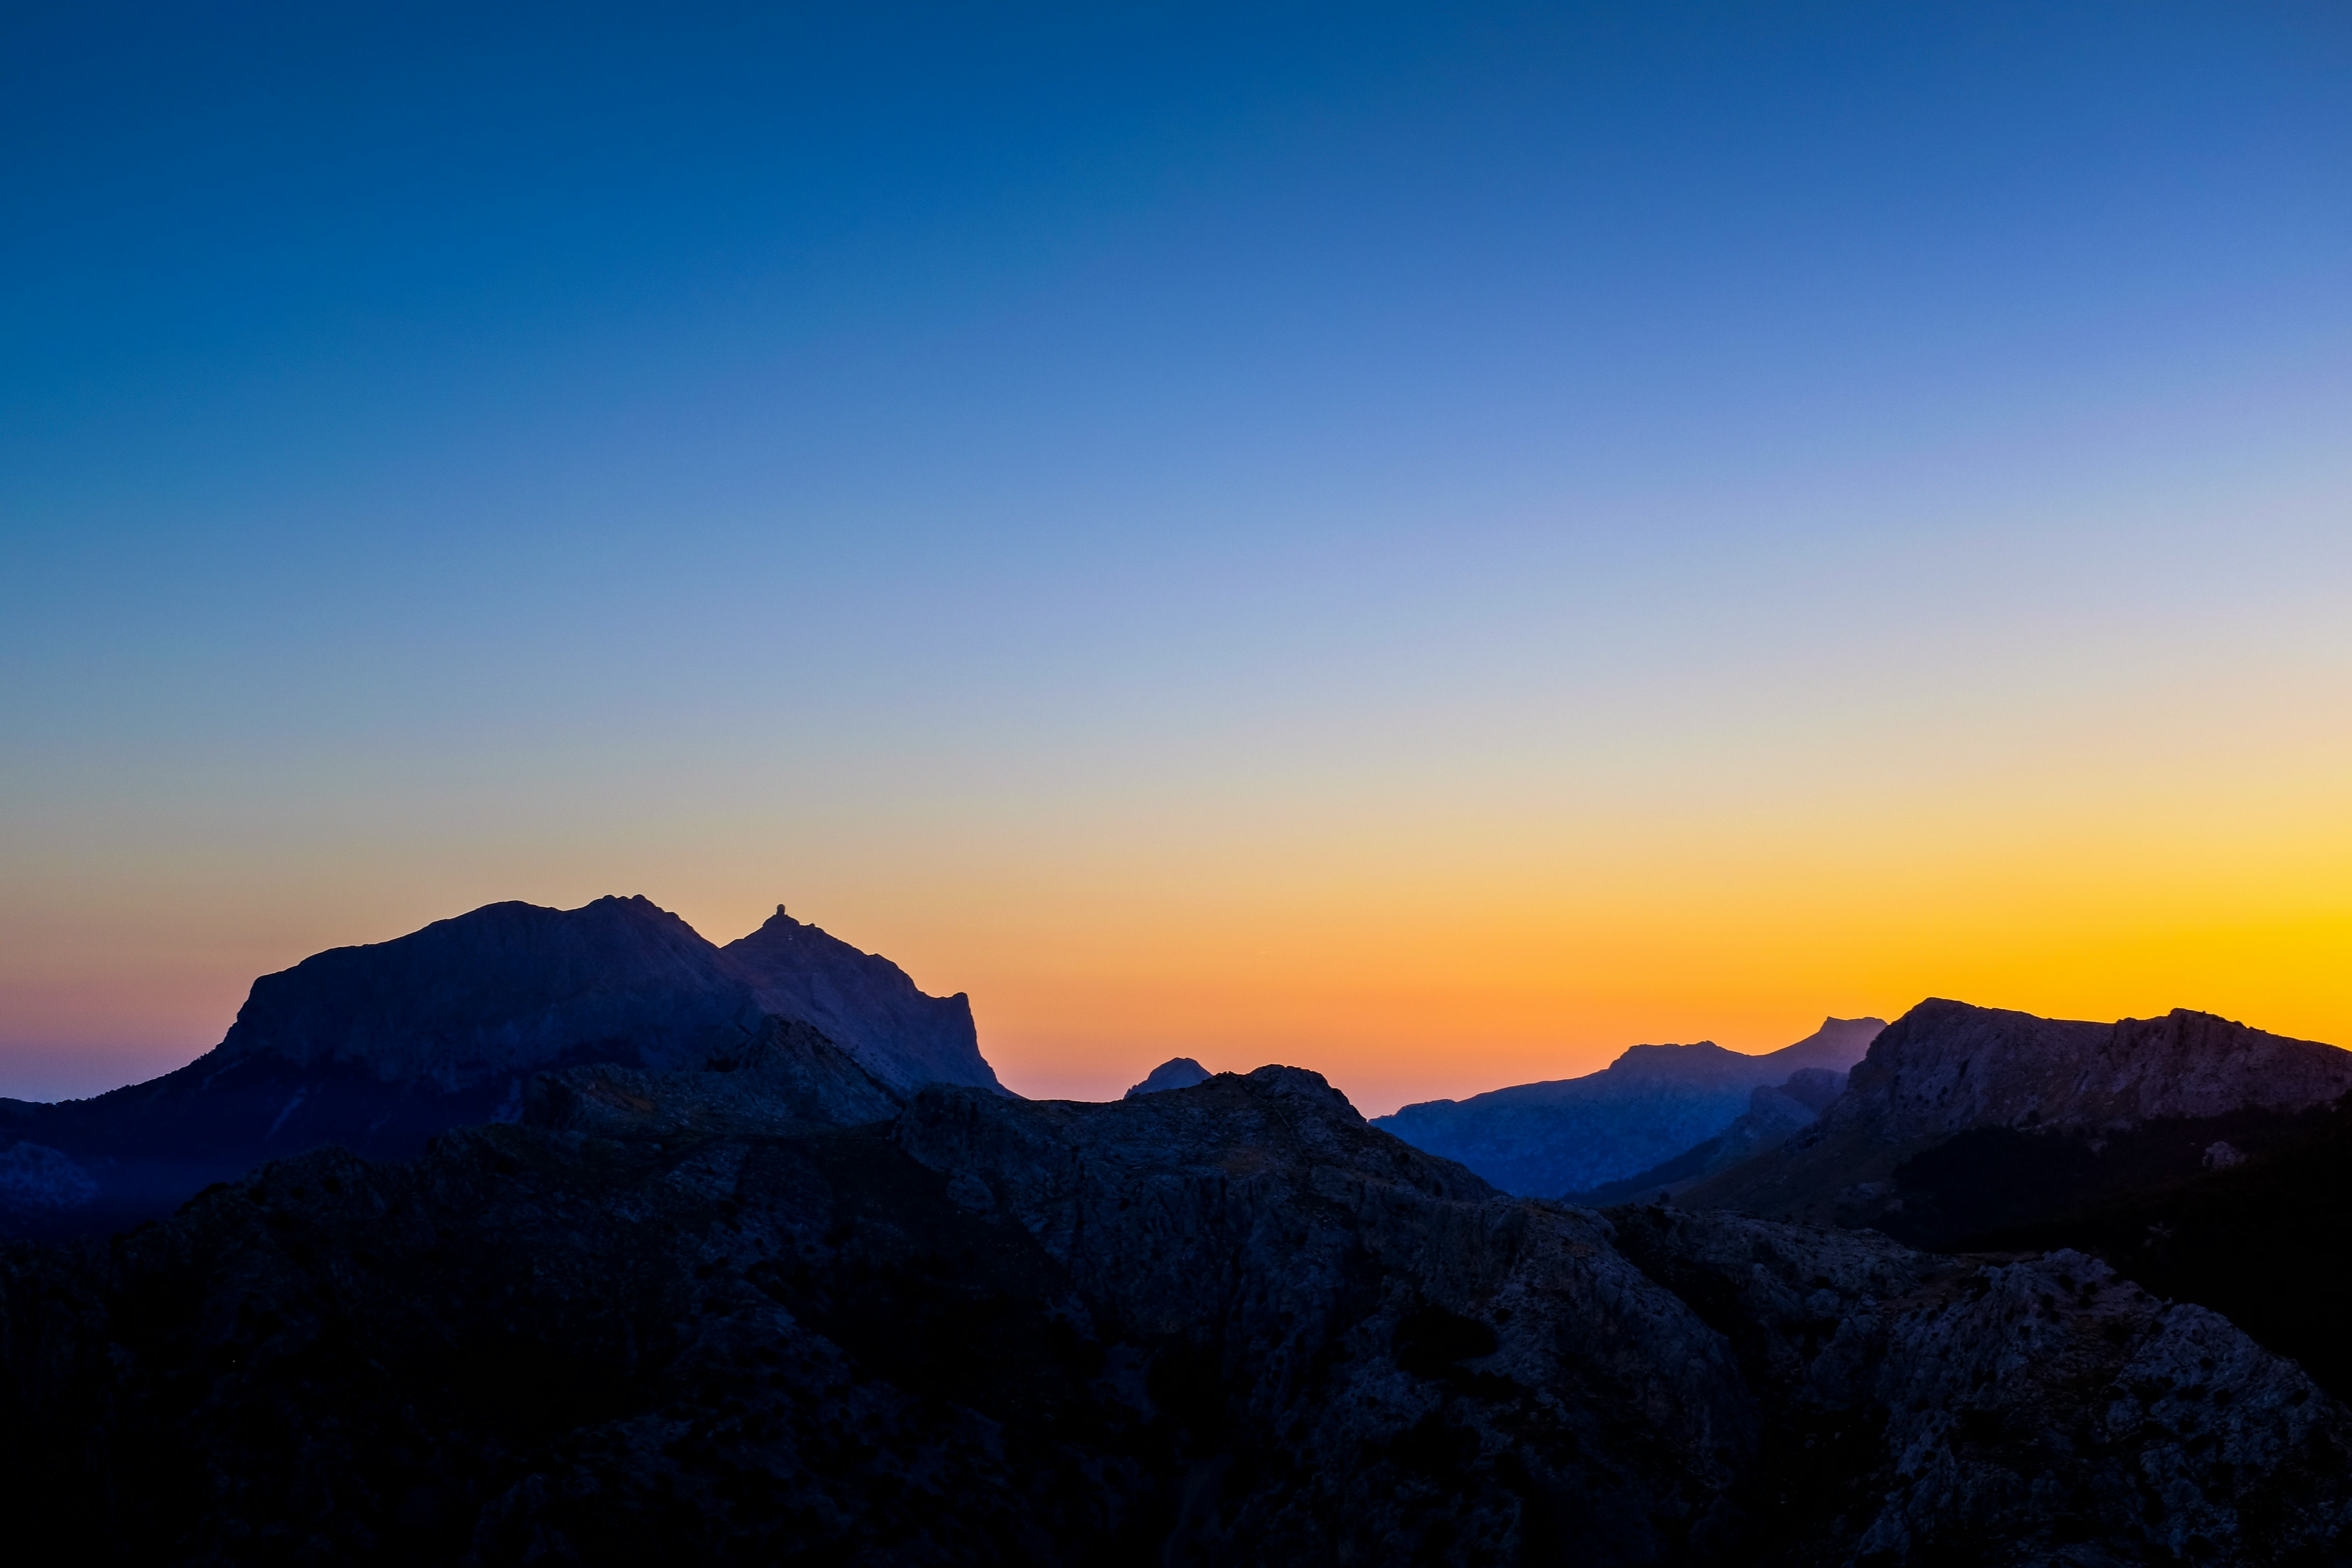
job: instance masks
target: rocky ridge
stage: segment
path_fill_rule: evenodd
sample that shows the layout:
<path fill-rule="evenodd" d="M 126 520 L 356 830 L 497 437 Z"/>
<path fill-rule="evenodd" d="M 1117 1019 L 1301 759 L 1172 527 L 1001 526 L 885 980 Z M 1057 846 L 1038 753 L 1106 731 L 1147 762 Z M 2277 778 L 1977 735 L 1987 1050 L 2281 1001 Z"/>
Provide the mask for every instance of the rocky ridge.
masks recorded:
<path fill-rule="evenodd" d="M 1999 1215 L 2007 1224 L 2074 1202 L 2101 1188 L 2103 1165 L 2137 1186 L 2193 1175 L 2213 1142 L 2252 1147 L 2294 1130 L 2294 1119 L 2352 1091 L 2352 1051 L 2265 1033 L 2206 1014 L 2178 1010 L 2163 1017 L 2096 1025 L 1930 999 L 1880 1034 L 1820 1121 L 1766 1154 L 1698 1182 L 1683 1194 L 1684 1203 L 1830 1223 L 1870 1225 L 1927 1240 L 1949 1241 L 1993 1221 L 1976 1191 L 2011 1173 L 2032 1173 L 2020 1209 Z M 1963 1202 L 1937 1202 L 1938 1185 Z"/>

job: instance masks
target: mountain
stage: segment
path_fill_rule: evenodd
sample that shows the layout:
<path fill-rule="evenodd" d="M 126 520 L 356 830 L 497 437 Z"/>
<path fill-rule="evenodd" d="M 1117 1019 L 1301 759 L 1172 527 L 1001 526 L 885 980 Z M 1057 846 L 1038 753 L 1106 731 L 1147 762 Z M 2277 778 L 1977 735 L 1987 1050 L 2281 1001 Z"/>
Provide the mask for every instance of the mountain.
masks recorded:
<path fill-rule="evenodd" d="M 1341 1563 L 1680 1564 L 2327 1563 L 2352 1518 L 2352 1412 L 2209 1310 L 2158 1300 L 2074 1252 L 2025 1260 L 1937 1257 L 1875 1237 L 1648 1206 L 1601 1215 L 1515 1199 L 1368 1126 L 1317 1074 L 1281 1066 L 1108 1104 L 1020 1101 L 982 1089 L 927 1086 L 886 1121 L 828 1126 L 824 1093 L 849 1092 L 840 1054 L 795 1034 L 730 1069 L 572 1069 L 536 1079 L 520 1122 L 450 1132 L 415 1161 L 372 1164 L 333 1149 L 274 1163 L 103 1248 L 0 1248 L 0 1458 L 18 1539 L 72 1541 L 77 1561 L 144 1563 L 347 1562 Z M 789 1100 L 764 1124 L 742 1080 L 780 1073 Z"/>
<path fill-rule="evenodd" d="M 931 1081 L 998 1089 L 996 1074 L 980 1053 L 969 997 L 961 993 L 948 998 L 926 995 L 898 965 L 833 937 L 816 926 L 793 921 L 780 904 L 774 916 L 755 931 L 719 950 L 737 972 L 750 980 L 764 1010 L 814 1025 L 879 1079 L 903 1091 Z"/>
<path fill-rule="evenodd" d="M 1142 1095 L 1191 1087 L 1206 1080 L 1212 1076 L 1196 1061 L 1189 1058 L 1174 1058 L 1155 1068 L 1144 1079 L 1129 1089 L 1125 1098 L 1133 1099 Z"/>
<path fill-rule="evenodd" d="M 0 1234 L 58 1236 L 108 1229 L 165 1212 L 207 1184 L 233 1179 L 265 1159 L 333 1142 L 366 1158 L 404 1158 L 450 1126 L 517 1120 L 532 1074 L 599 1062 L 652 1073 L 721 1065 L 777 1044 L 772 1020 L 794 1021 L 845 1054 L 826 1070 L 856 1068 L 856 1096 L 881 1086 L 886 1115 L 908 1088 L 933 1079 L 994 1086 L 994 1076 L 977 1050 L 966 999 L 925 997 L 896 966 L 782 916 L 725 951 L 641 898 L 605 898 L 568 911 L 514 902 L 493 904 L 383 943 L 331 950 L 257 982 L 221 1045 L 186 1068 L 102 1096 L 53 1105 L 0 1100 Z"/>
<path fill-rule="evenodd" d="M 1409 1105 L 1374 1123 L 1425 1151 L 1459 1161 L 1507 1191 L 1541 1197 L 1588 1190 L 1655 1166 L 1722 1132 L 1748 1109 L 1751 1090 L 1783 1082 L 1796 1070 L 1817 1068 L 1841 1072 L 1859 1059 L 1884 1025 L 1879 1019 L 1830 1019 L 1816 1033 L 1788 1047 L 1753 1057 L 1711 1044 L 1633 1046 L 1603 1070 L 1580 1079 L 1518 1085 L 1456 1100 L 1437 1100 Z"/>
<path fill-rule="evenodd" d="M 1750 1091 L 1748 1109 L 1722 1132 L 1654 1167 L 1589 1191 L 1566 1194 L 1562 1201 L 1588 1207 L 1659 1200 L 1679 1194 L 1707 1175 L 1740 1163 L 1781 1143 L 1817 1119 L 1844 1089 L 1848 1074 L 1820 1068 L 1801 1068 L 1780 1086 L 1759 1087 Z"/>
<path fill-rule="evenodd" d="M 1683 1203 L 1881 1229 L 1923 1244 L 1948 1245 L 1979 1231 L 2026 1223 L 2097 1200 L 2196 1176 L 2216 1143 L 2255 1152 L 2305 1134 L 2319 1110 L 2352 1089 L 2352 1051 L 2266 1033 L 2205 1014 L 2179 1009 L 2161 1018 L 2101 1023 L 2053 1020 L 1937 999 L 1921 1003 L 1879 1036 L 1822 1119 L 1770 1152 L 1699 1182 L 1681 1195 Z"/>

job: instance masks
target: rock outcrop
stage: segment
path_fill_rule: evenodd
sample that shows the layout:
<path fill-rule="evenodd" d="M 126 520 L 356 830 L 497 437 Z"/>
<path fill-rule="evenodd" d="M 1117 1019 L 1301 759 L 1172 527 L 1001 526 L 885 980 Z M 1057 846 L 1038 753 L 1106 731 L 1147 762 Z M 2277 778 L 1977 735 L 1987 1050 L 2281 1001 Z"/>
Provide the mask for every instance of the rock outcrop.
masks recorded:
<path fill-rule="evenodd" d="M 1124 1098 L 1134 1099 L 1143 1095 L 1192 1087 L 1205 1081 L 1212 1076 L 1194 1059 L 1188 1058 L 1175 1058 L 1155 1068 L 1144 1079 L 1129 1089 Z"/>
<path fill-rule="evenodd" d="M 1642 1173 L 1717 1136 L 1750 1108 L 1751 1090 L 1781 1083 L 1799 1069 L 1843 1071 L 1860 1059 L 1884 1025 L 1878 1019 L 1830 1019 L 1813 1035 L 1786 1048 L 1752 1057 L 1709 1044 L 1633 1047 L 1603 1071 L 1578 1079 L 1515 1086 L 1460 1100 L 1410 1105 L 1375 1123 L 1422 1149 L 1460 1161 L 1507 1191 L 1542 1197 L 1585 1191 Z"/>
<path fill-rule="evenodd" d="M 1822 1119 L 1772 1152 L 1698 1183 L 1684 1194 L 1685 1203 L 1879 1228 L 1945 1243 L 1988 1226 L 2017 1223 L 2126 1185 L 2149 1186 L 2196 1173 L 2213 1142 L 2254 1148 L 2294 1131 L 2296 1118 L 2352 1091 L 2352 1051 L 2265 1033 L 2209 1015 L 2179 1009 L 2161 1018 L 2103 1024 L 2056 1020 L 1932 999 L 1911 1010 L 1878 1037 Z M 2011 1186 L 2015 1198 L 1987 1205 Z"/>
<path fill-rule="evenodd" d="M 997 1076 L 980 1052 L 968 995 L 937 997 L 922 993 L 898 965 L 878 955 L 866 953 L 811 924 L 794 921 L 780 904 L 774 916 L 755 931 L 720 949 L 726 961 L 751 982 L 762 1009 L 813 1025 L 880 1080 L 903 1092 L 931 1081 L 997 1089 Z"/>
<path fill-rule="evenodd" d="M 72 1538 L 86 1561 L 1209 1563 L 2052 1563 L 2326 1562 L 2352 1516 L 2352 1420 L 2333 1399 L 2212 1313 L 2148 1299 L 2084 1258 L 1990 1261 L 1920 1255 L 1883 1237 L 1646 1207 L 1604 1215 L 1513 1198 L 1370 1127 L 1315 1073 L 1280 1067 L 1107 1105 L 1020 1101 L 983 1089 L 925 1087 L 891 1121 L 843 1129 L 810 1119 L 846 1080 L 825 1053 L 778 1039 L 785 1058 L 709 1072 L 640 1069 L 583 1114 L 582 1088 L 530 1095 L 526 1122 L 453 1132 L 414 1163 L 372 1165 L 333 1150 L 274 1163 L 103 1249 L 0 1252 L 0 1451 L 25 1538 Z M 748 1100 L 714 1105 L 710 1079 L 764 1070 L 795 1085 L 764 1130 Z"/>

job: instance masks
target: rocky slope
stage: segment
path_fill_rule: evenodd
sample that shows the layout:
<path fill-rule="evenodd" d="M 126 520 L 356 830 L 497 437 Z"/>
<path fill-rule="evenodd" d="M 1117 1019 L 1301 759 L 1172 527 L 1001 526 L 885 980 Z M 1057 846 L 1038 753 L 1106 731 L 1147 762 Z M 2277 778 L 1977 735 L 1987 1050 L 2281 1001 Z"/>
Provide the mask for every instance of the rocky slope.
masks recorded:
<path fill-rule="evenodd" d="M 1778 1051 L 1750 1057 L 1709 1044 L 1633 1047 L 1603 1071 L 1578 1079 L 1514 1086 L 1459 1100 L 1437 1100 L 1408 1106 L 1375 1123 L 1422 1149 L 1459 1161 L 1507 1191 L 1544 1197 L 1587 1190 L 1646 1171 L 1719 1135 L 1749 1109 L 1751 1090 L 1781 1083 L 1800 1068 L 1843 1071 L 1861 1058 L 1884 1024 L 1867 1019 L 1827 1019 L 1813 1036 Z"/>
<path fill-rule="evenodd" d="M 1814 1122 L 1844 1089 L 1847 1073 L 1811 1067 L 1793 1073 L 1783 1084 L 1751 1089 L 1748 1110 L 1720 1133 L 1650 1169 L 1582 1193 L 1566 1194 L 1563 1201 L 1591 1206 L 1650 1202 L 1674 1197 L 1709 1175 L 1738 1164 L 1779 1145 Z"/>
<path fill-rule="evenodd" d="M 168 1210 L 206 1184 L 235 1178 L 262 1160 L 333 1142 L 368 1158 L 404 1157 L 447 1127 L 520 1117 L 527 1080 L 538 1070 L 600 1062 L 655 1073 L 729 1061 L 770 1041 L 777 1017 L 848 1037 L 858 1072 L 898 1095 L 932 1077 L 994 1087 L 994 1075 L 978 1053 L 965 999 L 925 997 L 896 966 L 782 917 L 724 952 L 644 899 L 606 898 L 572 910 L 497 903 L 383 943 L 332 950 L 257 981 L 220 1047 L 182 1070 L 102 1096 L 49 1106 L 0 1100 L 0 1235 L 51 1237 L 105 1230 Z"/>
<path fill-rule="evenodd" d="M 2058 1020 L 1934 999 L 1913 1009 L 1880 1036 L 1822 1119 L 1773 1151 L 1690 1187 L 1685 1203 L 1885 1229 L 1923 1242 L 1948 1244 L 1978 1230 L 2060 1212 L 2100 1194 L 2195 1176 L 2214 1142 L 2258 1148 L 2298 1132 L 2299 1118 L 2352 1090 L 2352 1051 L 2272 1035 L 2204 1014 L 2178 1010 L 2162 1018 L 2100 1024 Z"/>
<path fill-rule="evenodd" d="M 2352 1518 L 2352 1424 L 2336 1403 L 2210 1311 L 2154 1300 L 2082 1257 L 1991 1262 L 1920 1255 L 1883 1238 L 1661 1208 L 1598 1214 L 1517 1199 L 1369 1127 L 1315 1074 L 1281 1067 L 1106 1105 L 1020 1102 L 981 1089 L 927 1087 L 887 1121 L 823 1126 L 869 1110 L 830 1047 L 783 1038 L 734 1069 L 554 1074 L 529 1095 L 527 1122 L 450 1133 L 416 1162 L 372 1165 L 334 1151 L 275 1163 L 107 1247 L 0 1252 L 0 1447 L 20 1534 L 76 1541 L 83 1560 L 152 1563 L 572 1562 L 1921 1563 L 2323 1563 Z"/>

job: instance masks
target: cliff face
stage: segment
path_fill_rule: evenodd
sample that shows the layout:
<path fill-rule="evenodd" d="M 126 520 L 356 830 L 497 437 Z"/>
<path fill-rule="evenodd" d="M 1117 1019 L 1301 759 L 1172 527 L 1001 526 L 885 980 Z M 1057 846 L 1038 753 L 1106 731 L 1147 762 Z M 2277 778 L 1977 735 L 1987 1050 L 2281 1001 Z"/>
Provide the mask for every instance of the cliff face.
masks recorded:
<path fill-rule="evenodd" d="M 894 965 L 782 916 L 724 952 L 644 898 L 606 898 L 570 911 L 516 903 L 493 904 L 384 943 L 333 950 L 257 981 L 220 1047 L 184 1069 L 105 1095 L 51 1106 L 0 1100 L 0 1236 L 50 1237 L 104 1231 L 164 1213 L 209 1183 L 235 1178 L 262 1161 L 332 1142 L 367 1158 L 404 1158 L 450 1126 L 516 1120 L 533 1073 L 600 1063 L 630 1072 L 666 1074 L 777 1053 L 782 1022 L 837 1048 L 840 1059 L 814 1071 L 876 1117 L 889 1114 L 908 1088 L 933 1079 L 994 1086 L 994 1075 L 979 1055 L 965 999 L 927 997 Z"/>
<path fill-rule="evenodd" d="M 2326 1561 L 2352 1510 L 2352 1427 L 2337 1404 L 2210 1312 L 2159 1303 L 2075 1257 L 1995 1266 L 1912 1252 L 1884 1238 L 1656 1209 L 1600 1215 L 1517 1200 L 1370 1129 L 1314 1074 L 1280 1067 L 1108 1105 L 1017 1102 L 986 1090 L 928 1087 L 888 1122 L 822 1127 L 808 1096 L 849 1091 L 834 1058 L 781 1041 L 783 1058 L 710 1072 L 636 1070 L 530 1098 L 530 1122 L 452 1133 L 415 1163 L 372 1166 L 333 1151 L 273 1164 L 102 1250 L 0 1253 L 0 1447 L 22 1531 L 71 1535 L 95 1561 L 1353 1562 L 1815 1564 Z M 762 1130 L 744 1075 L 772 1073 L 791 1101 Z"/>
<path fill-rule="evenodd" d="M 833 937 L 819 928 L 793 920 L 780 905 L 775 915 L 756 931 L 720 949 L 729 965 L 750 981 L 763 1009 L 814 1025 L 877 1079 L 903 1091 L 931 1081 L 998 1089 L 996 1074 L 979 1051 L 968 995 L 936 997 L 924 994 L 898 965 Z"/>
<path fill-rule="evenodd" d="M 1817 1033 L 1781 1050 L 1749 1057 L 1710 1044 L 1632 1047 L 1605 1070 L 1579 1079 L 1515 1086 L 1463 1100 L 1422 1102 L 1376 1121 L 1376 1124 L 1423 1149 L 1459 1161 L 1507 1191 L 1545 1197 L 1589 1190 L 1655 1167 L 1724 1131 L 1748 1109 L 1752 1090 L 1780 1083 L 1800 1069 L 1844 1070 L 1861 1058 L 1884 1025 L 1877 1019 L 1827 1019 Z"/>
<path fill-rule="evenodd" d="M 1772 1152 L 1689 1188 L 1685 1202 L 1900 1230 L 1923 1225 L 1942 1165 L 1957 1190 L 1999 1180 L 1999 1166 L 2039 1172 L 2041 1192 L 2020 1195 L 2029 1205 L 2074 1201 L 2100 1185 L 2099 1162 L 2114 1167 L 2159 1137 L 2188 1153 L 2228 1134 L 2257 1142 L 2294 1117 L 2352 1090 L 2352 1051 L 2272 1035 L 2200 1013 L 2176 1011 L 2162 1018 L 2103 1024 L 2057 1020 L 1934 999 L 1913 1009 L 1879 1037 L 1821 1121 Z M 1946 1216 L 1931 1221 L 1944 1234 L 1990 1222 L 1976 1206 L 1963 1212 L 1945 1202 Z M 2171 1167 L 2160 1159 L 2127 1173 L 2143 1185 L 2163 1179 Z M 2195 1173 L 2194 1154 L 2174 1176 Z M 1987 1162 L 1967 1157 L 1972 1148 L 1994 1156 Z"/>

